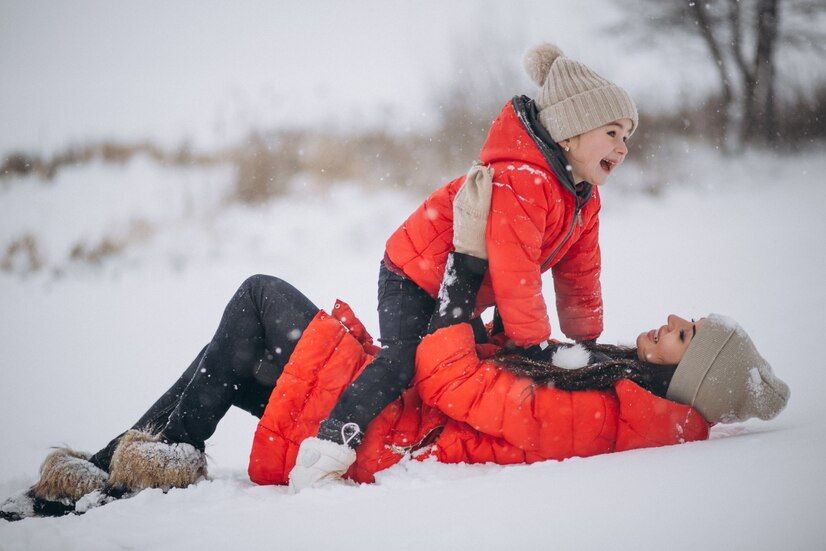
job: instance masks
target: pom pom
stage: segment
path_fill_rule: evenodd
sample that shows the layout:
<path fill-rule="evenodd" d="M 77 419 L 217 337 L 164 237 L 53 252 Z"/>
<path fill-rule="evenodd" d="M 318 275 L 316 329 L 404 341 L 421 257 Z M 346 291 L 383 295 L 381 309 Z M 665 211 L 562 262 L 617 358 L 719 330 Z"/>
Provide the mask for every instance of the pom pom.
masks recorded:
<path fill-rule="evenodd" d="M 524 56 L 523 63 L 525 69 L 527 73 L 538 86 L 542 86 L 547 78 L 551 66 L 556 59 L 563 55 L 561 49 L 554 45 L 549 43 L 543 43 L 529 50 Z"/>
<path fill-rule="evenodd" d="M 585 367 L 589 364 L 591 357 L 590 352 L 580 344 L 570 346 L 561 345 L 553 355 L 551 363 L 557 367 L 567 369 L 577 369 Z"/>

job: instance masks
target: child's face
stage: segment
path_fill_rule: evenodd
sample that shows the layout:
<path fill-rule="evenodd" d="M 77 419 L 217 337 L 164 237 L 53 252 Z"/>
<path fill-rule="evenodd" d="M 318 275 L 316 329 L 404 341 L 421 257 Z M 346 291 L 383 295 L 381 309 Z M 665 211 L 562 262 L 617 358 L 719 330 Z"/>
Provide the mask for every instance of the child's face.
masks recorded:
<path fill-rule="evenodd" d="M 563 140 L 560 144 L 563 148 L 569 148 L 565 155 L 570 165 L 576 184 L 584 181 L 597 186 L 604 184 L 612 171 L 623 162 L 628 152 L 626 144 L 627 137 L 632 127 L 631 119 L 624 118 L 607 124 L 567 140 Z"/>

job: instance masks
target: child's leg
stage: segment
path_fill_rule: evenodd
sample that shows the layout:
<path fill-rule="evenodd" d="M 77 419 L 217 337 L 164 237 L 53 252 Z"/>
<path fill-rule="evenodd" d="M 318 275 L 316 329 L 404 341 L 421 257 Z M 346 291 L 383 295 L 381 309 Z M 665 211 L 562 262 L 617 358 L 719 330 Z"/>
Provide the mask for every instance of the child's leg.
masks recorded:
<path fill-rule="evenodd" d="M 319 309 L 304 295 L 287 282 L 271 276 L 257 275 L 247 279 L 228 303 L 214 337 L 176 382 L 157 400 L 132 428 L 152 427 L 163 430 L 163 436 L 171 442 L 185 442 L 201 448 L 232 404 L 258 416 L 262 415 L 272 389 L 303 331 Z M 92 462 L 107 471 L 109 462 L 121 436 L 117 436 L 103 449 L 94 455 Z"/>
<path fill-rule="evenodd" d="M 342 394 L 328 418 L 320 426 L 318 437 L 343 444 L 341 430 L 345 423 L 356 423 L 362 432 L 373 419 L 391 402 L 400 396 L 410 384 L 415 372 L 415 351 L 425 332 L 436 305 L 436 301 L 412 281 L 389 271 L 382 262 L 379 275 L 378 298 L 378 307 L 382 349 L 374 359 Z M 358 436 L 348 443 L 355 448 L 360 440 Z"/>

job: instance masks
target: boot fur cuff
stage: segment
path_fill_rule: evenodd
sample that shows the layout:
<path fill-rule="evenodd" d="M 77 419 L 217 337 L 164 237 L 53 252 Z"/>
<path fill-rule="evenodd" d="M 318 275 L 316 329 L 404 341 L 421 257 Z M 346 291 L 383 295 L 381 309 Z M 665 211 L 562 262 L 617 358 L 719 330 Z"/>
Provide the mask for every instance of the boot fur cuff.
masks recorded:
<path fill-rule="evenodd" d="M 103 488 L 106 483 L 108 477 L 107 473 L 96 466 L 89 461 L 90 454 L 73 450 L 66 447 L 56 449 L 47 456 L 40 469 L 40 480 L 30 489 L 34 496 L 47 501 L 58 501 L 66 504 L 73 503 L 89 492 Z"/>
<path fill-rule="evenodd" d="M 148 488 L 160 488 L 166 490 L 170 488 L 184 488 L 199 481 L 207 476 L 207 467 L 205 454 L 190 444 L 182 443 L 168 444 L 162 441 L 160 435 L 148 431 L 132 429 L 126 432 L 122 437 L 115 450 L 112 458 L 108 485 L 110 489 L 129 492 L 139 491 Z"/>

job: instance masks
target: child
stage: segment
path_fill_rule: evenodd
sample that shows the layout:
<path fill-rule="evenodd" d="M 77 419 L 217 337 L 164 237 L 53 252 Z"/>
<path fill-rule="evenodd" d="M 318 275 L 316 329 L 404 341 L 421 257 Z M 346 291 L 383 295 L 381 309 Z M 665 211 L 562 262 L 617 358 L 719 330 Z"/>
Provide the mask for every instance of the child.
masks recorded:
<path fill-rule="evenodd" d="M 544 360 L 551 327 L 542 293 L 541 273 L 552 268 L 558 313 L 562 331 L 577 342 L 595 340 L 602 332 L 602 308 L 598 230 L 599 193 L 595 190 L 627 156 L 626 142 L 638 125 L 637 109 L 627 93 L 578 62 L 565 58 L 557 47 L 545 43 L 528 52 L 524 62 L 526 70 L 539 87 L 536 101 L 523 96 L 511 99 L 494 122 L 480 155 L 480 161 L 494 172 L 489 219 L 478 226 L 484 232 L 489 271 L 476 298 L 477 313 L 495 304 L 494 331 L 502 332 L 509 345 L 523 348 L 526 356 Z M 437 293 L 446 271 L 449 254 L 453 249 L 453 203 L 466 178 L 459 177 L 437 190 L 390 236 L 379 272 L 378 307 L 382 348 L 376 358 L 346 390 L 319 429 L 318 436 L 303 441 L 297 463 L 290 476 L 292 487 L 297 490 L 335 478 L 343 465 L 351 462 L 363 430 L 390 402 L 398 398 L 414 377 L 416 348 L 437 308 Z M 477 335 L 481 325 L 477 317 L 475 321 Z"/>

